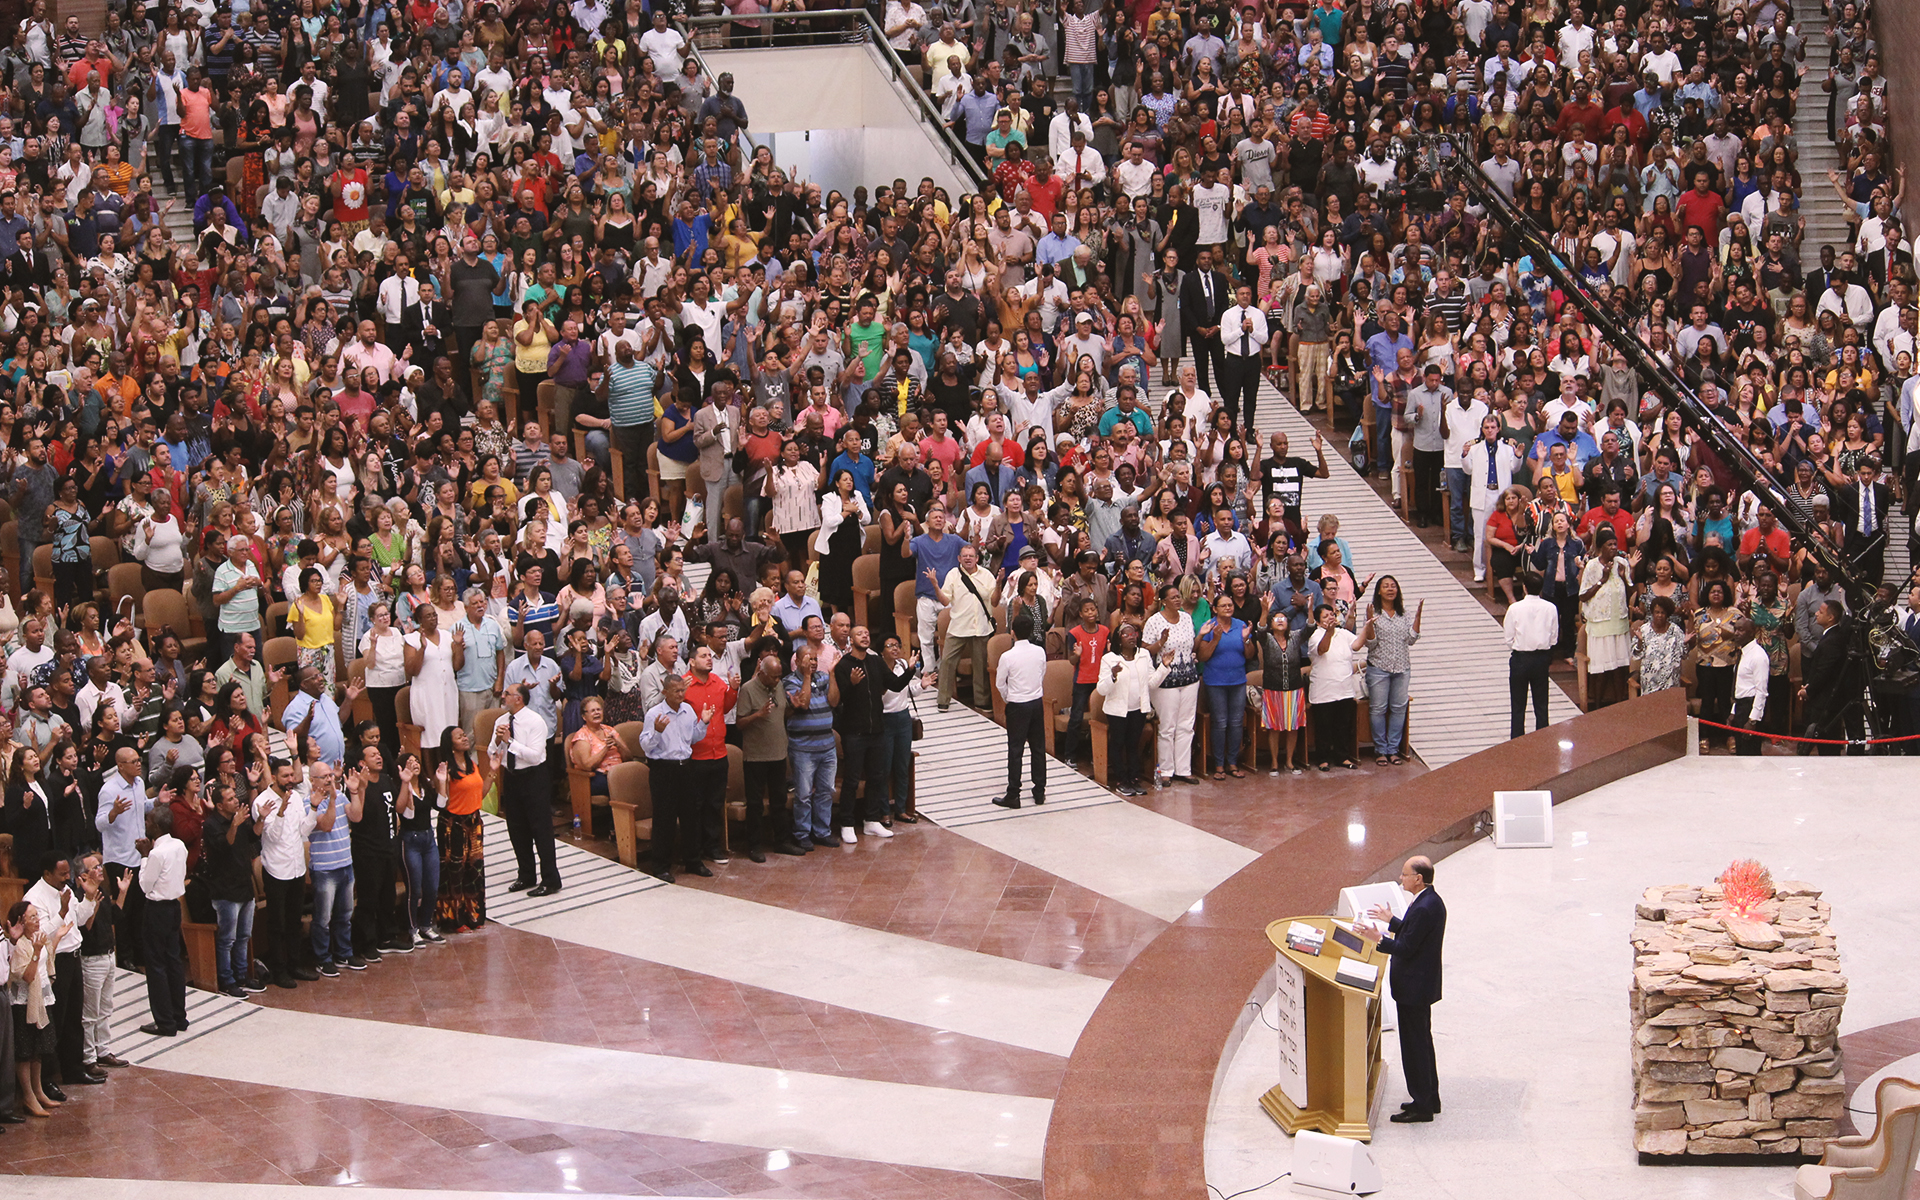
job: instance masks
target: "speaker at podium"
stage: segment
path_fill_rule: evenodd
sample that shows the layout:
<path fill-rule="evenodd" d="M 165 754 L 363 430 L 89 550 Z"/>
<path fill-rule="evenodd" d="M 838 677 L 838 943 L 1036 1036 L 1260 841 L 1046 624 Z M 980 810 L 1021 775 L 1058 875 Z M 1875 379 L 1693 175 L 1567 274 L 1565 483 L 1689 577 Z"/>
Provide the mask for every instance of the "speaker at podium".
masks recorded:
<path fill-rule="evenodd" d="M 1367 919 L 1367 913 L 1376 905 L 1385 905 L 1395 918 L 1403 917 L 1412 897 L 1396 880 L 1378 883 L 1345 887 L 1340 890 L 1336 915 L 1338 919 L 1349 922 Z M 1397 1030 L 1395 1009 L 1391 1003 L 1383 1003 L 1381 1007 L 1381 1029 L 1386 1030 Z M 1391 1002 L 1391 985 L 1389 980 L 1384 986 L 1383 996 Z"/>

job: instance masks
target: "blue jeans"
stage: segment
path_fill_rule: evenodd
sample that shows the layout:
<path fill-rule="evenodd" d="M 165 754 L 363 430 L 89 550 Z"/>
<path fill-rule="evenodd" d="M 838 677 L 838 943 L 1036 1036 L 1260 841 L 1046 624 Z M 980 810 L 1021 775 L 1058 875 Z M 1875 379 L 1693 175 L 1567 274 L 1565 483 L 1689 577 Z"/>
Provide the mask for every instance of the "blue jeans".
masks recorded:
<path fill-rule="evenodd" d="M 423 933 L 435 928 L 440 867 L 440 857 L 433 831 L 429 828 L 424 830 L 405 830 L 400 836 L 407 891 L 407 911 L 410 929 Z"/>
<path fill-rule="evenodd" d="M 250 941 L 255 913 L 255 901 L 250 897 L 244 901 L 229 901 L 216 899 L 212 902 L 217 917 L 216 948 L 216 962 L 219 986 L 223 989 L 234 984 L 244 983 L 251 975 Z"/>
<path fill-rule="evenodd" d="M 1393 411 L 1391 405 L 1382 405 L 1375 403 L 1373 409 L 1375 420 L 1375 443 L 1370 449 L 1370 463 L 1371 473 L 1390 476 L 1394 464 L 1392 445 L 1392 421 Z"/>
<path fill-rule="evenodd" d="M 1246 702 L 1246 688 L 1244 682 L 1225 685 L 1205 684 L 1210 713 L 1211 737 L 1211 763 L 1214 770 L 1219 771 L 1237 762 L 1241 750 Z"/>
<path fill-rule="evenodd" d="M 1471 540 L 1472 536 L 1469 520 L 1467 474 L 1463 468 L 1447 467 L 1443 471 L 1444 486 L 1450 498 L 1450 536 L 1452 540 L 1458 542 Z"/>
<path fill-rule="evenodd" d="M 1376 758 L 1404 752 L 1404 732 L 1408 707 L 1409 672 L 1391 672 L 1368 665 L 1365 675 L 1373 744 Z"/>
<path fill-rule="evenodd" d="M 837 755 L 835 749 L 807 750 L 789 747 L 790 766 L 794 790 L 794 837 L 803 846 L 832 835 L 831 822 Z"/>
<path fill-rule="evenodd" d="M 880 738 L 880 769 L 878 778 L 882 788 L 880 807 L 883 814 L 898 817 L 906 812 L 911 783 L 912 759 L 912 712 L 903 710 L 883 714 L 883 728 Z"/>
<path fill-rule="evenodd" d="M 352 926 L 354 872 L 350 866 L 327 871 L 315 870 L 311 872 L 313 892 L 313 917 L 310 930 L 312 950 L 317 963 L 344 962 L 353 955 Z"/>
<path fill-rule="evenodd" d="M 188 198 L 196 200 L 212 186 L 212 153 L 213 143 L 211 138 L 195 138 L 182 133 L 179 139 L 185 168 L 183 181 Z"/>
<path fill-rule="evenodd" d="M 1072 90 L 1082 112 L 1090 112 L 1095 95 L 1096 81 L 1096 63 L 1067 63 L 1072 86 Z"/>

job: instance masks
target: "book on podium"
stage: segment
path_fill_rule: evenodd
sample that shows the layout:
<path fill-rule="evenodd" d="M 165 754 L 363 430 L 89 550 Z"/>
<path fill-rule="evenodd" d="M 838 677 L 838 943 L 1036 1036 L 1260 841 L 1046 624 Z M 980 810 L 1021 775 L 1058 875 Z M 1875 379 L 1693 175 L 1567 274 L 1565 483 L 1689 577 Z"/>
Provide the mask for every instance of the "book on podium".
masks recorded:
<path fill-rule="evenodd" d="M 1280 1033 L 1280 1081 L 1261 1098 L 1261 1108 L 1290 1135 L 1303 1129 L 1370 1142 L 1370 1111 L 1380 1077 L 1381 997 L 1387 957 L 1355 932 L 1350 923 L 1318 915 L 1277 920 L 1267 927 L 1267 937 L 1276 950 L 1279 986 L 1276 995 Z"/>

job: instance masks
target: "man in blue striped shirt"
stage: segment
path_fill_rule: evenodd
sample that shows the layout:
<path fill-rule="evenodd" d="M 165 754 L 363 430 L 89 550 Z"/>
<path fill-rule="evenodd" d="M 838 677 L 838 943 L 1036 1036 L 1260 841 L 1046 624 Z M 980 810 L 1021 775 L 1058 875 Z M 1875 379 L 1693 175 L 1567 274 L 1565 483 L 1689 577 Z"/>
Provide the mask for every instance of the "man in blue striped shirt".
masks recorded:
<path fill-rule="evenodd" d="M 658 372 L 652 364 L 639 360 L 630 341 L 624 338 L 614 341 L 614 360 L 606 365 L 600 391 L 606 402 L 612 426 L 612 443 L 623 457 L 622 469 L 626 496 L 642 500 L 647 496 L 646 471 L 647 448 L 653 440 L 654 420 L 654 396 Z M 616 311 L 616 320 L 623 319 Z"/>
<path fill-rule="evenodd" d="M 830 825 L 837 760 L 834 737 L 834 710 L 838 703 L 838 689 L 828 673 L 818 670 L 817 651 L 803 641 L 793 652 L 794 671 L 783 681 L 789 704 L 786 718 L 790 766 L 794 783 L 794 841 L 802 848 L 841 846 Z"/>

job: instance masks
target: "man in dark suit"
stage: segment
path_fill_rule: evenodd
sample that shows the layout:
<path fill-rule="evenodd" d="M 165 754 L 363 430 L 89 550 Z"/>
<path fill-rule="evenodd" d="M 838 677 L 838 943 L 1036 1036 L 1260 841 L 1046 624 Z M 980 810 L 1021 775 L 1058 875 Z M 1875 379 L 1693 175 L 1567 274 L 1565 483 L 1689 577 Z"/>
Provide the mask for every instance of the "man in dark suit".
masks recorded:
<path fill-rule="evenodd" d="M 1430 1122 L 1441 1109 L 1431 1025 L 1431 1006 L 1442 998 L 1442 950 L 1446 921 L 1446 907 L 1432 887 L 1434 868 L 1430 858 L 1415 855 L 1404 862 L 1399 882 L 1413 897 L 1403 917 L 1393 918 L 1387 906 L 1373 906 L 1368 915 L 1376 920 L 1385 919 L 1387 933 L 1378 939 L 1378 949 L 1391 957 L 1390 980 L 1397 1011 L 1402 1063 L 1411 1100 L 1389 1119 L 1396 1123 Z"/>
<path fill-rule="evenodd" d="M 1878 481 L 1881 465 L 1876 457 L 1869 455 L 1859 462 L 1856 484 L 1846 492 L 1845 499 L 1851 511 L 1844 549 L 1860 576 L 1876 586 L 1880 583 L 1884 572 L 1884 556 L 1887 540 L 1896 531 L 1888 525 L 1892 495 L 1887 485 Z"/>
<path fill-rule="evenodd" d="M 1806 724 L 1804 735 L 1813 738 L 1833 738 L 1861 736 L 1864 726 L 1857 706 L 1847 713 L 1843 722 L 1840 717 L 1854 699 L 1858 688 L 1850 666 L 1851 621 L 1838 601 L 1830 600 L 1822 603 L 1815 613 L 1815 623 L 1821 630 L 1819 640 L 1803 658 L 1803 683 L 1800 692 Z M 1819 745 L 1816 751 L 1822 756 L 1840 755 L 1844 748 L 1836 745 Z"/>
<path fill-rule="evenodd" d="M 1179 304 L 1184 334 L 1194 358 L 1198 385 L 1204 390 L 1210 388 L 1210 366 L 1217 371 L 1223 368 L 1223 350 L 1220 336 L 1221 314 L 1235 302 L 1225 275 L 1214 270 L 1211 251 L 1203 248 L 1197 252 L 1196 266 L 1182 282 Z"/>

